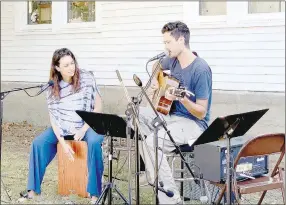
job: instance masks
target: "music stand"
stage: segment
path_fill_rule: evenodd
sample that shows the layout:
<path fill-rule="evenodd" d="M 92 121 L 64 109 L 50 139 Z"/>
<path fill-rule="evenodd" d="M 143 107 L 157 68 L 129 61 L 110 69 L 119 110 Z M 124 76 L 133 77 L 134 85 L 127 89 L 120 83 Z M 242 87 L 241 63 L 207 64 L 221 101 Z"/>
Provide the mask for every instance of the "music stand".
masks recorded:
<path fill-rule="evenodd" d="M 227 194 L 227 204 L 230 204 L 231 200 L 231 178 L 232 174 L 230 171 L 231 166 L 230 161 L 230 139 L 236 137 L 243 136 L 262 116 L 270 109 L 264 109 L 242 113 L 221 117 L 216 118 L 212 123 L 200 136 L 192 145 L 188 144 L 193 148 L 197 145 L 213 142 L 222 139 L 227 139 L 227 154 L 226 152 L 227 168 L 226 184 Z"/>
<path fill-rule="evenodd" d="M 124 119 L 116 115 L 108 114 L 97 113 L 77 110 L 76 113 L 98 134 L 106 136 L 110 136 L 108 144 L 109 144 L 108 169 L 109 172 L 108 177 L 108 182 L 95 204 L 98 204 L 102 198 L 103 197 L 104 197 L 102 203 L 103 205 L 104 203 L 108 194 L 108 204 L 111 205 L 112 197 L 112 189 L 116 189 L 115 190 L 126 204 L 129 204 L 127 200 L 123 195 L 112 182 L 112 170 L 113 148 L 113 142 L 112 137 L 126 137 L 126 128 L 127 124 Z"/>

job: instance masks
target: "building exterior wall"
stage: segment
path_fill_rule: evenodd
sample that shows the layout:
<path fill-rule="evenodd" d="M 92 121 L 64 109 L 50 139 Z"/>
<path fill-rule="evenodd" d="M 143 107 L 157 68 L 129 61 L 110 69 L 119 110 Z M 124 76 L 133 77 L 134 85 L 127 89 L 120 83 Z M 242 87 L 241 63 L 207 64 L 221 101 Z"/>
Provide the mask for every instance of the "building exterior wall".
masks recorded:
<path fill-rule="evenodd" d="M 49 68 L 53 51 L 61 47 L 68 47 L 74 52 L 78 59 L 80 67 L 94 71 L 99 85 L 119 85 L 115 70 L 120 71 L 126 86 L 135 86 L 132 77 L 135 72 L 144 82 L 149 78 L 144 67 L 148 59 L 162 52 L 164 48 L 160 31 L 163 25 L 169 21 L 180 20 L 185 22 L 189 25 L 191 33 L 190 46 L 194 50 L 209 63 L 213 72 L 213 89 L 218 90 L 285 92 L 285 12 L 274 13 L 252 14 L 247 13 L 247 2 L 238 2 L 228 1 L 226 7 L 228 15 L 206 16 L 199 16 L 199 2 L 160 1 L 156 2 L 131 2 L 127 1 L 117 2 L 99 1 L 97 5 L 96 23 L 82 23 L 66 24 L 66 2 L 53 1 L 52 6 L 53 11 L 52 24 L 46 25 L 26 25 L 27 4 L 23 1 L 13 2 L 6 1 L 1 3 L 1 82 L 48 82 Z"/>

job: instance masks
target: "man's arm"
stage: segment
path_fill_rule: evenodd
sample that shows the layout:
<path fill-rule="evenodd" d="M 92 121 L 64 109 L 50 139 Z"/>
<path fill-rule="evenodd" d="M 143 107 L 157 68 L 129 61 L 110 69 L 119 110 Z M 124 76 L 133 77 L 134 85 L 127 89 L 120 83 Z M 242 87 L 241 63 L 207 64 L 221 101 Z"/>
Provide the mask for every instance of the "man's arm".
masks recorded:
<path fill-rule="evenodd" d="M 210 74 L 206 71 L 202 71 L 202 72 L 198 74 L 196 78 L 193 79 L 193 80 L 195 84 L 195 88 L 194 93 L 196 98 L 196 102 L 191 101 L 188 97 L 185 96 L 184 98 L 180 100 L 180 101 L 191 114 L 201 120 L 206 116 L 207 112 L 208 104 L 208 100 L 211 87 L 210 84 L 212 79 L 211 78 Z M 168 93 L 168 90 L 165 95 L 167 99 L 173 100 L 177 100 L 175 96 Z"/>
<path fill-rule="evenodd" d="M 211 91 L 211 85 L 210 87 L 211 81 L 212 81 L 210 72 L 205 71 L 201 71 L 203 72 L 198 73 L 193 83 L 195 83 L 194 94 L 195 94 L 196 102 L 191 101 L 190 99 L 185 96 L 181 101 L 180 99 L 181 102 L 190 113 L 196 117 L 201 120 L 206 116 L 207 112 L 209 95 Z"/>
<path fill-rule="evenodd" d="M 198 99 L 197 98 L 196 103 L 190 100 L 186 97 L 179 101 L 184 105 L 189 112 L 196 117 L 201 120 L 205 117 L 207 112 L 208 100 L 206 99 Z"/>

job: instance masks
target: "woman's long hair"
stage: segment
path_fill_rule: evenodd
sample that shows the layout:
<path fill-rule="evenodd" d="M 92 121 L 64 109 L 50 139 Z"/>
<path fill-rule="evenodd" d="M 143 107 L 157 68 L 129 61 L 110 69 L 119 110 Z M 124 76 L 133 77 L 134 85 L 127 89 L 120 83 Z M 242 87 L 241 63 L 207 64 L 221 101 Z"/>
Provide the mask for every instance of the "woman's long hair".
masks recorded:
<path fill-rule="evenodd" d="M 60 98 L 60 88 L 59 83 L 62 79 L 61 73 L 56 69 L 56 66 L 60 67 L 59 66 L 59 62 L 62 57 L 69 56 L 74 60 L 75 66 L 75 72 L 73 77 L 72 78 L 71 84 L 73 89 L 73 92 L 76 92 L 80 87 L 80 76 L 78 64 L 74 55 L 69 49 L 66 48 L 56 49 L 53 55 L 51 64 L 50 75 L 49 80 L 52 80 L 54 82 L 54 86 L 53 84 L 51 95 L 58 99 Z"/>

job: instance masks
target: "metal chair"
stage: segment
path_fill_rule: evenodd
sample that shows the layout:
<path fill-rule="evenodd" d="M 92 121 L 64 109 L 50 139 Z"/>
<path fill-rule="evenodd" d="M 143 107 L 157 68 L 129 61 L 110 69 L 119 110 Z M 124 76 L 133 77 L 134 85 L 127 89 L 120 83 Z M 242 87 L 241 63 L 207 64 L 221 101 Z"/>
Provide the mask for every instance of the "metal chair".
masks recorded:
<path fill-rule="evenodd" d="M 236 170 L 238 167 L 238 163 L 241 158 L 256 156 L 261 156 L 273 154 L 280 153 L 280 156 L 277 161 L 270 175 L 271 176 L 262 176 L 258 178 L 238 182 L 236 179 L 236 171 L 233 171 L 234 174 L 232 182 L 233 182 L 233 191 L 235 194 L 238 205 L 241 201 L 240 199 L 242 194 L 249 194 L 259 192 L 263 192 L 258 203 L 261 204 L 267 191 L 275 189 L 281 189 L 284 204 L 285 204 L 284 187 L 284 181 L 282 172 L 285 171 L 279 166 L 285 154 L 285 133 L 278 133 L 276 134 L 267 134 L 258 136 L 250 140 L 244 144 L 237 156 L 234 162 L 233 170 Z M 215 184 L 223 189 L 220 194 L 216 203 L 219 204 L 226 190 L 226 186 L 219 184 Z"/>

